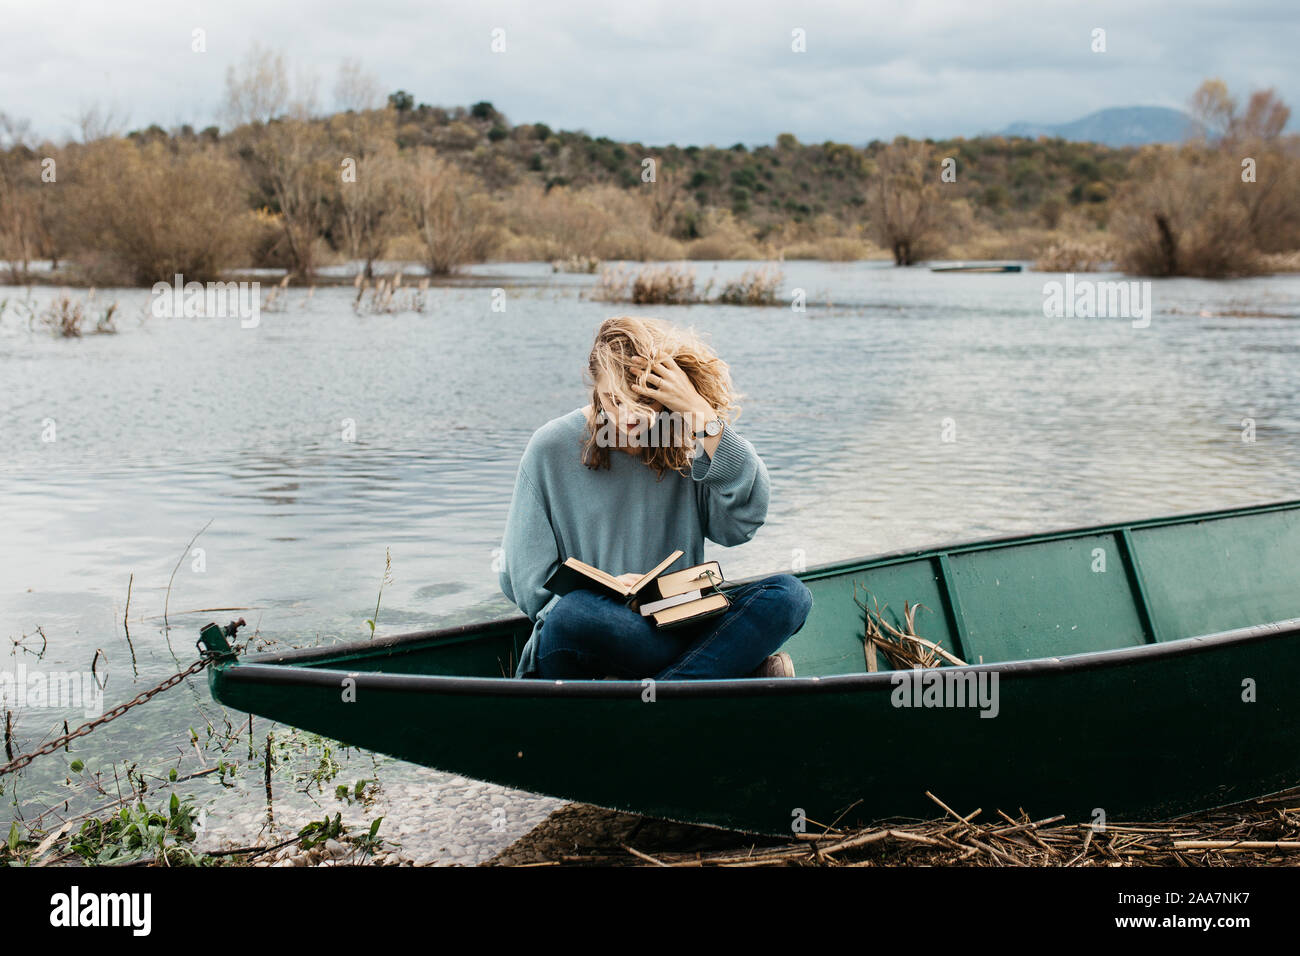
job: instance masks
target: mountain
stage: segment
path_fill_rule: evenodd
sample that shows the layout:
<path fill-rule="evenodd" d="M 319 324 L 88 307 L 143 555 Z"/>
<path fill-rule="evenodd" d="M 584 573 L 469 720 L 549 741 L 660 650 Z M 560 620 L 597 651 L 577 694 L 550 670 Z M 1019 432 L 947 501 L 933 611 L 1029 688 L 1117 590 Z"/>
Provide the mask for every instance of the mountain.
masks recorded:
<path fill-rule="evenodd" d="M 1120 107 L 1100 110 L 1072 122 L 1061 124 L 1014 123 L 1001 131 L 1001 135 L 1009 137 L 1014 136 L 1034 139 L 1040 136 L 1059 137 L 1072 141 L 1095 142 L 1113 147 L 1136 146 L 1151 143 L 1176 143 L 1182 141 L 1200 129 L 1199 124 L 1183 111 L 1162 107 Z"/>

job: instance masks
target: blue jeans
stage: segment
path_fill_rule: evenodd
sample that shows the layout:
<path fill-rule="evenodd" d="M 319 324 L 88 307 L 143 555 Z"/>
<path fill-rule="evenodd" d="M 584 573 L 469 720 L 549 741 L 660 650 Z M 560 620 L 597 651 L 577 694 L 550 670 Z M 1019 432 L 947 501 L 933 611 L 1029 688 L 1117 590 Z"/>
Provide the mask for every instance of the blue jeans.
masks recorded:
<path fill-rule="evenodd" d="M 574 590 L 561 598 L 542 621 L 537 652 L 538 668 L 541 678 L 601 678 L 609 676 L 631 679 L 675 680 L 746 677 L 802 627 L 813 604 L 809 589 L 794 575 L 779 574 L 727 590 L 732 605 L 721 614 L 695 624 L 662 630 L 616 598 L 590 590 Z"/>

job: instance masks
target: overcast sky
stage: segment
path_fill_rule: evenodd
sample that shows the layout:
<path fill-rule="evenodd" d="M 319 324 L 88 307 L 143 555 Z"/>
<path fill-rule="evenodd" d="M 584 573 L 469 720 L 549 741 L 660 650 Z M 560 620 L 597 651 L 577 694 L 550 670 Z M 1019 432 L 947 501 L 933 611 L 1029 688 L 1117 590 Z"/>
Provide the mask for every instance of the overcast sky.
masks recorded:
<path fill-rule="evenodd" d="M 28 119 L 41 134 L 61 139 L 74 131 L 80 111 L 94 105 L 125 115 L 128 128 L 217 122 L 227 66 L 239 60 L 255 40 L 283 51 L 293 66 L 317 74 L 323 107 L 329 105 L 339 62 L 352 56 L 378 77 L 384 92 L 405 88 L 420 102 L 448 106 L 489 100 L 514 123 L 534 122 L 654 145 L 765 143 L 786 131 L 809 143 L 828 139 L 857 143 L 904 133 L 915 136 L 975 135 L 1019 121 L 1066 122 L 1104 107 L 1138 105 L 1183 106 L 1202 78 L 1219 75 L 1242 100 L 1251 89 L 1272 86 L 1300 112 L 1300 4 L 1295 0 L 1060 2 L 1056 0 L 962 0 L 958 2 L 739 2 L 626 0 L 438 3 L 413 0 L 58 0 L 0 0 L 0 111 Z M 1105 29 L 1106 53 L 1091 52 L 1093 28 Z M 194 29 L 205 30 L 207 52 L 191 52 Z M 792 30 L 805 30 L 806 53 L 792 52 Z M 505 52 L 492 52 L 493 30 L 504 30 Z"/>

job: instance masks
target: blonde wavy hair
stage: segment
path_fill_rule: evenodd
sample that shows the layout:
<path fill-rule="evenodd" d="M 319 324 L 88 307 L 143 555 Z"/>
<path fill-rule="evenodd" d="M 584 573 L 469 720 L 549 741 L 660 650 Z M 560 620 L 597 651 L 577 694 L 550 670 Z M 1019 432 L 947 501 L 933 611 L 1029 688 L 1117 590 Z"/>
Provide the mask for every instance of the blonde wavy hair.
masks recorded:
<path fill-rule="evenodd" d="M 647 419 L 654 421 L 656 412 L 644 395 L 633 390 L 632 383 L 645 387 L 650 365 L 670 357 L 680 366 L 699 393 L 728 424 L 740 416 L 739 395 L 733 388 L 729 367 L 693 328 L 683 329 L 662 320 L 629 316 L 618 316 L 604 320 L 597 330 L 583 381 L 591 387 L 593 420 L 602 412 L 612 416 L 617 409 L 605 409 L 599 394 L 602 384 L 619 407 L 631 406 Z M 689 477 L 692 466 L 692 446 L 689 439 L 685 443 L 649 444 L 638 451 L 641 461 L 656 471 L 659 481 L 669 469 Z M 599 421 L 589 421 L 584 439 L 582 460 L 590 469 L 609 468 L 610 448 L 598 443 Z M 633 356 L 647 360 L 647 368 L 637 370 L 628 363 Z"/>

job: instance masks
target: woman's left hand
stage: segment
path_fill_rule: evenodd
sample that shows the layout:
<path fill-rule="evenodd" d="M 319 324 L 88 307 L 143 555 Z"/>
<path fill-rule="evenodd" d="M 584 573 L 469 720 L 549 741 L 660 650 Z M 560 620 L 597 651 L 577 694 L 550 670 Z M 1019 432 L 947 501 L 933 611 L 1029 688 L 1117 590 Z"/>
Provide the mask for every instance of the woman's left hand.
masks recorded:
<path fill-rule="evenodd" d="M 686 373 L 670 356 L 651 365 L 645 388 L 634 382 L 631 387 L 647 399 L 660 402 L 665 408 L 681 414 L 702 413 L 712 416 L 714 411 L 698 392 Z M 647 362 L 638 356 L 629 360 L 635 365 L 644 368 Z"/>

